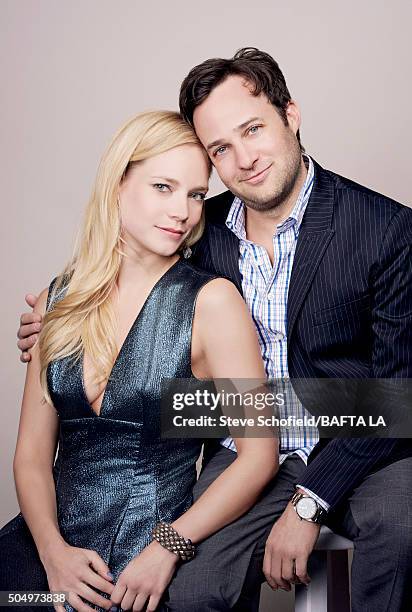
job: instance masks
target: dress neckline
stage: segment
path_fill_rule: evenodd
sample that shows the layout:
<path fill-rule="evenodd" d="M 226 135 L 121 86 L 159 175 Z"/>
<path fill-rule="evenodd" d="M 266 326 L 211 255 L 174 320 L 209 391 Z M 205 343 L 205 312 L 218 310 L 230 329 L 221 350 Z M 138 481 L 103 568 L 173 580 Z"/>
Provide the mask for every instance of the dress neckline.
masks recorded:
<path fill-rule="evenodd" d="M 101 418 L 104 410 L 107 391 L 111 383 L 113 373 L 124 352 L 125 347 L 129 341 L 136 326 L 141 317 L 142 313 L 146 309 L 147 305 L 153 296 L 160 283 L 167 277 L 169 273 L 177 267 L 183 260 L 180 258 L 175 262 L 160 276 L 151 289 L 136 316 L 120 348 L 112 367 L 105 387 L 103 391 L 103 395 L 99 411 L 97 413 L 92 406 L 89 400 L 86 392 L 84 372 L 84 356 L 83 354 L 80 360 L 80 367 L 81 387 L 84 401 L 95 418 Z"/>

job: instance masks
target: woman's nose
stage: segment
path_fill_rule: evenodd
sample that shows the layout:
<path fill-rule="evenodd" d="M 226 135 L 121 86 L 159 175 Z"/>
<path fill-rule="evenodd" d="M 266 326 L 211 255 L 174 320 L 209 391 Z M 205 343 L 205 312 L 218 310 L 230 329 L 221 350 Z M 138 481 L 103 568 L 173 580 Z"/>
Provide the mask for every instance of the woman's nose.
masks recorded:
<path fill-rule="evenodd" d="M 178 220 L 182 222 L 187 220 L 189 216 L 189 204 L 186 196 L 182 197 L 176 197 L 174 201 L 171 205 L 169 212 L 170 217 Z"/>

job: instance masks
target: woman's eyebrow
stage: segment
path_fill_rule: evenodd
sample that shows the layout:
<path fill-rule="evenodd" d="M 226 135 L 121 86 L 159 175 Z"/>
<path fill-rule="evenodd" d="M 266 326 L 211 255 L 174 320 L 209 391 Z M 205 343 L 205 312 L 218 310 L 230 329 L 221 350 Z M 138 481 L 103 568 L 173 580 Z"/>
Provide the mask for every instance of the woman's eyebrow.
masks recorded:
<path fill-rule="evenodd" d="M 175 179 L 169 177 L 161 176 L 152 176 L 149 178 L 159 180 L 174 184 L 175 185 L 180 185 L 179 181 Z"/>
<path fill-rule="evenodd" d="M 158 176 L 151 176 L 150 179 L 167 182 L 172 184 L 176 186 L 180 186 L 180 182 L 176 179 L 170 178 L 172 177 Z M 198 187 L 194 187 L 189 191 L 208 191 L 208 186 L 199 186 Z"/>
<path fill-rule="evenodd" d="M 198 186 L 200 187 L 195 187 L 190 190 L 191 191 L 208 191 L 208 187 L 206 186 Z"/>

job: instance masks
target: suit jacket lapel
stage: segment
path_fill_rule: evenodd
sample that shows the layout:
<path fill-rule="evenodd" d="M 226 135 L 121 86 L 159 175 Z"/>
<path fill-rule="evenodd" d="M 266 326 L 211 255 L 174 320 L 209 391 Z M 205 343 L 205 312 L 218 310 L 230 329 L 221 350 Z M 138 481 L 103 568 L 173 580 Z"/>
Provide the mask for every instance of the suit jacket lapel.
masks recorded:
<path fill-rule="evenodd" d="M 302 222 L 295 255 L 288 296 L 288 340 L 289 340 L 298 315 L 314 277 L 319 264 L 334 233 L 331 227 L 332 223 L 334 200 L 334 185 L 328 173 L 324 170 L 314 161 L 315 171 L 313 189 Z M 206 216 L 209 222 L 208 229 L 210 256 L 216 273 L 231 279 L 241 292 L 241 278 L 239 270 L 239 239 L 226 227 L 225 222 L 229 209 L 234 197 L 229 191 L 214 198 L 214 202 L 206 203 Z"/>
<path fill-rule="evenodd" d="M 211 258 L 216 272 L 233 281 L 241 292 L 241 284 L 241 278 L 239 268 L 239 239 L 228 228 L 218 225 L 209 225 L 209 241 Z"/>
<path fill-rule="evenodd" d="M 217 273 L 233 281 L 241 292 L 241 278 L 239 268 L 239 241 L 235 234 L 226 227 L 226 219 L 235 196 L 229 190 L 215 197 L 210 200 L 206 201 L 206 214 L 210 256 L 214 268 Z"/>
<path fill-rule="evenodd" d="M 334 185 L 327 172 L 314 162 L 315 172 L 313 189 L 302 221 L 292 270 L 288 296 L 288 342 L 290 340 L 297 317 L 311 285 L 317 269 L 329 243 L 335 232 L 331 229 L 334 203 Z"/>

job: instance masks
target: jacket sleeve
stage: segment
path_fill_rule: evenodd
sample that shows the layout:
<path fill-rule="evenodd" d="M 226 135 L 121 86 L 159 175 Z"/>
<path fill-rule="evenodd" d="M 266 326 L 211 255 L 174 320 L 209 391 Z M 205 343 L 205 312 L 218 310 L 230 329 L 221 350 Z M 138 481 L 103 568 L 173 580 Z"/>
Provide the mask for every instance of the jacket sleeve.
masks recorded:
<path fill-rule="evenodd" d="M 371 272 L 370 281 L 372 301 L 372 363 L 371 378 L 412 378 L 412 210 L 403 206 L 391 219 L 384 236 L 377 265 Z M 309 464 L 303 475 L 299 480 L 299 484 L 311 490 L 333 508 L 341 501 L 370 473 L 391 456 L 398 441 L 391 438 L 334 438 Z"/>

